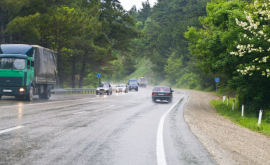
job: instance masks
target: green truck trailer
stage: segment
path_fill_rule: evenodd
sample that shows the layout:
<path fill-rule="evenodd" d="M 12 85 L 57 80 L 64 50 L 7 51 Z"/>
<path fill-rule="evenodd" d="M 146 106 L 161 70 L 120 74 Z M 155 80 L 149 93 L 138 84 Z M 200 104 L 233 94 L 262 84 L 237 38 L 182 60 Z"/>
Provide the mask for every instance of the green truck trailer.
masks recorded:
<path fill-rule="evenodd" d="M 2 96 L 14 96 L 19 99 L 23 99 L 31 101 L 34 95 L 39 95 L 39 99 L 49 99 L 51 95 L 51 91 L 54 87 L 56 82 L 57 72 L 57 54 L 55 51 L 35 45 L 13 44 L 2 44 L 0 47 L 0 100 Z"/>

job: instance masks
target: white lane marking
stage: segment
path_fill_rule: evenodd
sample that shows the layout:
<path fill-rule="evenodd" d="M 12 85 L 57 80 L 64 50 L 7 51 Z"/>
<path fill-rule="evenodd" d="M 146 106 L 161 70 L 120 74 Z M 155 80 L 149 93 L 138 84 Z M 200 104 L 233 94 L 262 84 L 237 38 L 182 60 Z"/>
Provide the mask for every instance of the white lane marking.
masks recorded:
<path fill-rule="evenodd" d="M 72 113 L 75 115 L 83 113 L 85 113 L 85 111 L 79 111 L 81 112 Z"/>
<path fill-rule="evenodd" d="M 18 127 L 8 128 L 10 129 L 1 130 L 0 133 L 1 134 L 12 131 L 18 129 L 25 127 L 23 126 L 16 126 Z"/>
<path fill-rule="evenodd" d="M 163 134 L 164 122 L 167 114 L 177 105 L 179 101 L 177 101 L 167 112 L 163 114 L 160 120 L 157 132 L 156 150 L 157 158 L 157 164 L 160 165 L 167 165 L 165 153 L 163 139 Z"/>
<path fill-rule="evenodd" d="M 111 105 L 108 107 L 114 106 L 116 105 Z"/>

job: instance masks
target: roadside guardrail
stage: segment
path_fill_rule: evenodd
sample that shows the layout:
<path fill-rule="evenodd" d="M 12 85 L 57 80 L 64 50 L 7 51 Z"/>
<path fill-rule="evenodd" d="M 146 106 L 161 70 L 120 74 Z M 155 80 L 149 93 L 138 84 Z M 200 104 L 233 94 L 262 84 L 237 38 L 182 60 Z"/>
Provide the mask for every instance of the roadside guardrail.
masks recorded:
<path fill-rule="evenodd" d="M 84 94 L 82 93 L 88 94 L 86 93 L 90 94 L 93 93 L 93 95 L 96 91 L 96 89 L 90 88 L 64 88 L 60 89 L 52 89 L 51 92 L 53 94 L 73 94 L 77 93 Z"/>

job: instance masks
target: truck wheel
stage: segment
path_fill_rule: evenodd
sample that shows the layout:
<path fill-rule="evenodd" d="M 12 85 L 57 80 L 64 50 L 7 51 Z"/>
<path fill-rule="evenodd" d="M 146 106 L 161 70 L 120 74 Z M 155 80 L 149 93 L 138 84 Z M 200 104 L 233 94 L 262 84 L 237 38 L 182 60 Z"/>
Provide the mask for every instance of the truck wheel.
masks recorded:
<path fill-rule="evenodd" d="M 48 89 L 46 93 L 44 93 L 44 99 L 48 100 L 49 99 L 51 95 L 51 91 L 49 90 Z"/>
<path fill-rule="evenodd" d="M 32 101 L 33 97 L 33 87 L 31 86 L 30 90 L 26 97 L 27 102 L 28 101 Z"/>
<path fill-rule="evenodd" d="M 49 90 L 45 93 L 39 94 L 39 99 L 44 99 L 48 100 L 49 99 L 51 95 L 51 91 Z"/>

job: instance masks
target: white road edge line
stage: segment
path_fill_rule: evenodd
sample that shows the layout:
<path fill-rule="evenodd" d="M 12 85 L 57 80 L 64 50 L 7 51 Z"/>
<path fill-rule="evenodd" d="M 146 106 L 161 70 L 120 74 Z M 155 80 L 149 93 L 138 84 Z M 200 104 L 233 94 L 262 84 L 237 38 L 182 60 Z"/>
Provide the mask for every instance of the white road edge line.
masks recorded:
<path fill-rule="evenodd" d="M 167 112 L 163 114 L 160 120 L 157 132 L 156 150 L 157 158 L 157 164 L 160 165 L 167 165 L 166 159 L 164 146 L 163 139 L 163 134 L 164 122 L 167 115 L 179 102 L 178 100 Z"/>
<path fill-rule="evenodd" d="M 16 126 L 18 127 L 8 128 L 10 129 L 1 130 L 0 133 L 1 134 L 12 131 L 18 129 L 25 127 L 23 126 Z"/>

